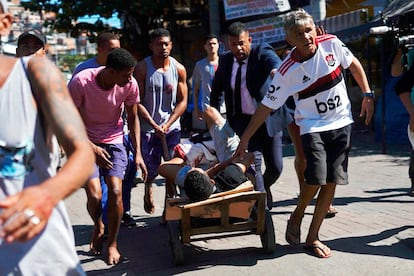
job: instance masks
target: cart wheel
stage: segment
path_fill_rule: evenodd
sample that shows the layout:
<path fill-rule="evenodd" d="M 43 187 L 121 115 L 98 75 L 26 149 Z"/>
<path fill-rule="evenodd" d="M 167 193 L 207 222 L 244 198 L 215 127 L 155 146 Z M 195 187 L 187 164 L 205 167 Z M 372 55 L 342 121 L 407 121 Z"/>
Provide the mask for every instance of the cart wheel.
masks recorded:
<path fill-rule="evenodd" d="M 177 221 L 167 221 L 167 226 L 169 234 L 170 244 L 173 256 L 174 262 L 177 266 L 183 264 L 184 258 L 182 246 L 180 237 L 180 233 L 179 222 Z"/>
<path fill-rule="evenodd" d="M 264 249 L 266 253 L 272 253 L 274 252 L 276 248 L 274 227 L 272 218 L 270 214 L 269 210 L 265 209 L 265 229 L 264 233 L 260 235 L 261 242 Z"/>

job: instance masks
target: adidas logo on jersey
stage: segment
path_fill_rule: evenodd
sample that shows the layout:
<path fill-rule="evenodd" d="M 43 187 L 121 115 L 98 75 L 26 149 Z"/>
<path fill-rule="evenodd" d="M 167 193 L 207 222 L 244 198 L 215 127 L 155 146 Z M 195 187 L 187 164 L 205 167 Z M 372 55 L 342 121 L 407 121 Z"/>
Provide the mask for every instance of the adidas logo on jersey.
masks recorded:
<path fill-rule="evenodd" d="M 310 77 L 309 77 L 305 75 L 303 77 L 303 81 L 302 79 L 303 83 L 304 83 L 310 80 Z"/>

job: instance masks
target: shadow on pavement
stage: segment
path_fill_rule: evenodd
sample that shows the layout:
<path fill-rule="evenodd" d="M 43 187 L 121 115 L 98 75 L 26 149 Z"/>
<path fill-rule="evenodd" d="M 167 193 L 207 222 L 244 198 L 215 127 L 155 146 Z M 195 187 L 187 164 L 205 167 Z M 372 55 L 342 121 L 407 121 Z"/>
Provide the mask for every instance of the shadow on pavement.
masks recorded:
<path fill-rule="evenodd" d="M 385 256 L 394 257 L 411 260 L 414 260 L 414 240 L 413 233 L 414 226 L 409 226 L 408 225 L 386 230 L 376 234 L 364 236 L 350 237 L 343 238 L 327 241 L 326 244 L 334 250 L 350 253 Z M 393 243 L 386 239 L 393 239 Z M 410 229 L 411 231 L 403 232 Z"/>
<path fill-rule="evenodd" d="M 197 239 L 189 244 L 183 245 L 183 250 L 185 258 L 184 265 L 179 266 L 175 266 L 173 262 L 173 258 L 170 246 L 167 227 L 159 224 L 159 217 L 146 217 L 142 218 L 137 218 L 137 227 L 128 228 L 126 227 L 121 227 L 118 240 L 118 244 L 121 254 L 127 259 L 118 265 L 100 269 L 87 269 L 87 275 L 169 275 L 186 272 L 197 271 L 202 273 L 203 269 L 213 266 L 226 265 L 246 267 L 251 267 L 256 265 L 259 260 L 273 259 L 289 254 L 295 254 L 299 252 L 303 252 L 302 248 L 294 248 L 286 246 L 278 245 L 276 251 L 272 254 L 268 254 L 264 252 L 260 241 L 260 236 L 252 233 L 241 233 L 243 234 L 232 233 Z M 92 230 L 92 226 L 84 225 L 75 225 L 74 228 L 76 239 L 76 245 L 81 248 L 85 248 L 85 250 L 77 250 L 83 266 L 97 261 L 104 262 L 106 255 L 105 248 L 102 256 L 93 256 L 88 252 L 90 235 Z M 244 244 L 244 240 L 237 238 L 233 240 L 236 236 L 245 236 L 243 235 L 257 236 L 257 239 L 251 239 Z M 218 248 L 224 243 L 227 248 Z M 211 243 L 215 244 L 212 250 Z M 100 265 L 96 267 L 104 267 L 106 266 Z"/>
<path fill-rule="evenodd" d="M 410 188 L 398 188 L 396 189 L 384 189 L 369 191 L 363 191 L 369 195 L 365 197 L 340 197 L 336 196 L 334 199 L 334 206 L 345 206 L 354 203 L 366 202 L 377 203 L 414 203 L 414 198 L 409 196 L 408 193 L 410 190 Z M 278 206 L 279 207 L 296 206 L 297 202 L 297 197 L 290 199 L 277 201 L 273 202 L 273 207 L 272 212 L 271 210 L 272 215 L 277 214 L 287 214 L 291 212 L 275 212 Z M 310 207 L 315 205 L 315 200 L 312 200 L 308 206 Z M 405 198 L 405 200 L 401 200 L 401 196 Z M 373 194 L 376 196 L 369 196 Z M 398 200 L 393 198 L 399 198 Z"/>

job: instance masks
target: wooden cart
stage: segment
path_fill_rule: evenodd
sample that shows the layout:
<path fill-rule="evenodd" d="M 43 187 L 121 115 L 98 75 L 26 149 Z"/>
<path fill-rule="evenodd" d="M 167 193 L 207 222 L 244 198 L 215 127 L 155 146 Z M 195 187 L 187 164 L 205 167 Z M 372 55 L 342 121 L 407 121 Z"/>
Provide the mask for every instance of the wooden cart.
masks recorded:
<path fill-rule="evenodd" d="M 181 198 L 167 198 L 165 216 L 168 228 L 171 248 L 175 264 L 182 264 L 184 260 L 182 245 L 191 242 L 192 238 L 197 235 L 239 231 L 243 233 L 260 235 L 262 246 L 266 252 L 271 253 L 275 250 L 275 233 L 272 218 L 269 212 L 265 207 L 266 192 L 254 191 L 252 183 L 247 181 L 235 189 L 226 192 L 214 194 L 208 199 L 203 201 L 191 203 Z M 210 219 L 215 223 L 204 225 L 195 225 L 192 221 L 199 218 L 204 219 Z"/>

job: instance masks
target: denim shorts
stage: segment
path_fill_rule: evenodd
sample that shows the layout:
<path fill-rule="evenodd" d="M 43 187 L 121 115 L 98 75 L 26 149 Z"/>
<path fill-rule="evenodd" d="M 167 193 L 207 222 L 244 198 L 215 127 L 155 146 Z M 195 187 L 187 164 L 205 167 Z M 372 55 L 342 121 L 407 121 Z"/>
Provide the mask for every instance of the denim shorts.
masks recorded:
<path fill-rule="evenodd" d="M 114 176 L 123 179 L 124 177 L 128 162 L 126 150 L 124 144 L 95 144 L 104 149 L 110 154 L 110 160 L 113 164 L 113 166 L 110 170 L 101 168 L 97 165 L 95 166 L 95 170 L 93 174 L 89 179 L 97 178 L 100 176 Z"/>
<path fill-rule="evenodd" d="M 303 147 L 307 162 L 307 167 L 305 171 L 305 180 L 307 184 L 314 185 L 324 185 L 328 183 L 343 184 L 341 185 L 348 184 L 348 175 L 347 171 L 348 167 L 348 158 L 351 145 L 350 146 L 352 124 L 338 129 L 322 132 L 308 133 L 301 136 Z"/>

